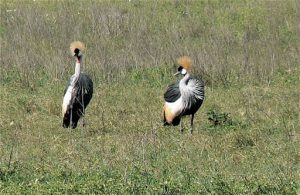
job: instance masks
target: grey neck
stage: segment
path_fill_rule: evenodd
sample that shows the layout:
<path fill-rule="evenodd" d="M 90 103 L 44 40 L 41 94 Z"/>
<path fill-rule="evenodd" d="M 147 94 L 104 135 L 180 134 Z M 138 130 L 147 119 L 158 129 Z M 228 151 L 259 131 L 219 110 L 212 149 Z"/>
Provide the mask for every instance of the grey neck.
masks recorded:
<path fill-rule="evenodd" d="M 81 67 L 82 57 L 82 56 L 76 58 L 75 70 L 75 74 L 74 74 L 76 78 L 78 78 L 80 74 L 81 69 L 80 65 Z"/>
<path fill-rule="evenodd" d="M 77 77 L 78 79 L 80 72 L 80 63 L 78 62 L 76 62 L 75 69 L 75 75 L 74 73 L 75 77 Z"/>
<path fill-rule="evenodd" d="M 187 73 L 185 75 L 180 81 L 179 85 L 183 87 L 186 85 L 187 85 L 189 78 L 190 80 L 190 75 L 191 74 Z"/>
<path fill-rule="evenodd" d="M 187 74 L 180 80 L 179 85 L 179 89 L 183 98 L 184 99 L 188 99 L 185 97 L 189 97 L 189 91 L 187 87 L 188 81 L 190 79 L 190 75 L 189 73 L 185 73 Z"/>

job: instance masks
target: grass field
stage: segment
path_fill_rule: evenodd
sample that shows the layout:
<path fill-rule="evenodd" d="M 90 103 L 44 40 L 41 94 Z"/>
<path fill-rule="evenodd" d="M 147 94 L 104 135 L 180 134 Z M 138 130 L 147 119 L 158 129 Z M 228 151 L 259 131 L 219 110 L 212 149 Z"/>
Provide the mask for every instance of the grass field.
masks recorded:
<path fill-rule="evenodd" d="M 300 86 L 300 1 L 137 1 L 5 1 L 1 2 L 0 39 L 1 43 L 0 74 L 0 194 L 50 194 L 54 193 L 83 194 L 284 194 L 300 194 L 300 154 L 299 150 L 300 114 L 299 90 Z M 194 61 L 193 74 L 206 82 L 206 100 L 196 115 L 194 135 L 189 135 L 189 118 L 184 119 L 185 133 L 179 133 L 179 127 L 162 127 L 163 94 L 167 85 L 179 79 L 172 76 L 176 68 L 175 59 L 183 55 L 189 55 Z M 74 60 L 69 53 L 69 44 L 75 40 L 82 40 L 87 46 L 83 69 L 93 77 L 95 93 L 85 116 L 87 126 L 72 130 L 62 128 L 61 105 L 65 86 L 74 69 Z M 217 120 L 222 123 L 211 123 Z"/>

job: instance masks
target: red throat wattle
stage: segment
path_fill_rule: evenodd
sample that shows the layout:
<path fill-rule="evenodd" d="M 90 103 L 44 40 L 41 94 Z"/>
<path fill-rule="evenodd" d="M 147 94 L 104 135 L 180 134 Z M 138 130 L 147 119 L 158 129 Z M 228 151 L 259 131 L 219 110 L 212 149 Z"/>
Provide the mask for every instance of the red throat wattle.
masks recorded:
<path fill-rule="evenodd" d="M 77 56 L 76 58 L 76 62 L 79 63 L 80 63 L 80 57 Z"/>

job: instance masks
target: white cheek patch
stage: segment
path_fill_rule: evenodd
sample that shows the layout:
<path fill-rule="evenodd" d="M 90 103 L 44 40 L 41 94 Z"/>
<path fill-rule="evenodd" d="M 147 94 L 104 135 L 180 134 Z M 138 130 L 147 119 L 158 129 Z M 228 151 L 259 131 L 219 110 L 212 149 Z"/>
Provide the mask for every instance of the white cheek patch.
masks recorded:
<path fill-rule="evenodd" d="M 185 75 L 187 73 L 186 69 L 182 69 L 181 72 L 182 75 Z"/>

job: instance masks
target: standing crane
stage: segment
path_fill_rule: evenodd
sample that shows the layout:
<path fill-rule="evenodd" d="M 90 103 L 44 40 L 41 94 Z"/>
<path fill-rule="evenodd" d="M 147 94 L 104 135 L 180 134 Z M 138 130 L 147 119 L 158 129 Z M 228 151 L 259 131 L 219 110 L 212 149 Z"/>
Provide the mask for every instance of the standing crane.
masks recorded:
<path fill-rule="evenodd" d="M 179 63 L 178 71 L 175 75 L 181 74 L 183 77 L 181 80 L 168 86 L 167 90 L 164 94 L 164 98 L 165 102 L 163 110 L 164 121 L 164 125 L 172 125 L 177 126 L 180 122 L 180 131 L 183 132 L 181 121 L 181 117 L 187 115 L 191 115 L 191 127 L 190 132 L 193 133 L 193 124 L 194 116 L 202 104 L 204 99 L 204 85 L 203 81 L 191 77 L 190 73 L 187 71 L 190 71 L 192 64 L 191 58 L 184 56 L 177 60 L 178 65 Z"/>
<path fill-rule="evenodd" d="M 71 43 L 70 48 L 72 55 L 75 56 L 76 61 L 75 68 L 75 74 L 71 76 L 69 83 L 64 92 L 64 96 L 62 105 L 63 123 L 63 128 L 67 128 L 71 127 L 73 129 L 77 127 L 78 120 L 85 114 L 85 110 L 91 99 L 93 94 L 93 83 L 91 79 L 87 74 L 80 72 L 80 67 L 82 62 L 83 56 L 83 52 L 85 48 L 84 44 L 80 41 L 76 41 Z"/>

